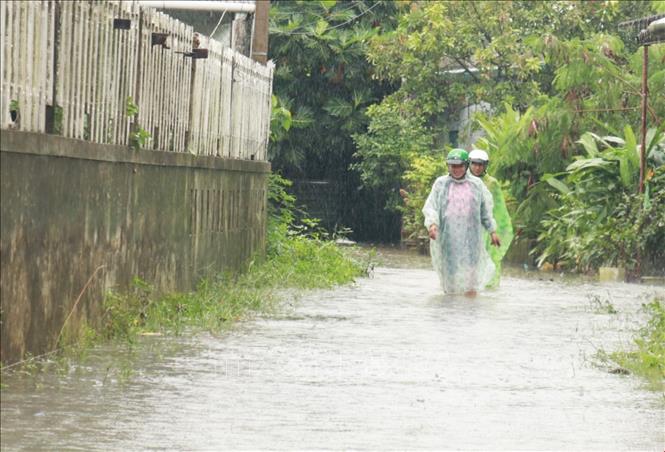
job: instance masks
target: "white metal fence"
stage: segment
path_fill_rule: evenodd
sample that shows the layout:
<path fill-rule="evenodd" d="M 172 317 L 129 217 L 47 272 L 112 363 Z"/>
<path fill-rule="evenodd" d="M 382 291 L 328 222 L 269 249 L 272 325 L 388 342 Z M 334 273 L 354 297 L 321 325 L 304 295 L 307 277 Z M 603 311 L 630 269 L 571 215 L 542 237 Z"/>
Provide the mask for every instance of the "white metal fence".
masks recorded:
<path fill-rule="evenodd" d="M 140 7 L 134 1 L 72 1 L 56 0 L 20 1 L 0 1 L 1 72 L 0 127 L 29 131 L 53 133 L 90 142 L 140 146 L 144 148 L 232 158 L 266 160 L 270 121 L 273 64 L 262 65 L 208 38 L 194 33 L 191 27 L 151 8 Z M 204 53 L 207 48 L 207 58 L 195 59 L 195 52 Z"/>

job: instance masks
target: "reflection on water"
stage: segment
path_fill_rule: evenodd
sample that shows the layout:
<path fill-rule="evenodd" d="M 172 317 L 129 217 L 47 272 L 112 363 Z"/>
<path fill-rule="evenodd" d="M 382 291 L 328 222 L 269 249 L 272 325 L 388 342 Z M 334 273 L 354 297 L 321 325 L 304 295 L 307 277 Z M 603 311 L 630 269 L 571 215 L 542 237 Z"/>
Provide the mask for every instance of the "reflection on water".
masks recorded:
<path fill-rule="evenodd" d="M 153 449 L 209 450 L 230 449 L 387 449 L 632 449 L 663 450 L 663 395 L 645 390 L 638 378 L 612 374 L 591 364 L 591 358 L 599 346 L 608 350 L 627 346 L 642 304 L 660 288 L 622 284 L 568 283 L 558 279 L 505 277 L 500 289 L 471 298 L 443 296 L 426 257 L 381 251 L 384 265 L 354 285 L 333 290 L 309 293 L 274 317 L 258 318 L 218 337 L 208 335 L 180 337 L 145 337 L 131 354 L 121 346 L 98 348 L 79 366 L 29 377 L 18 374 L 3 375 L 1 432 L 2 450 L 77 449 L 92 450 Z M 591 297 L 609 300 L 619 313 L 612 315 L 597 309 Z"/>

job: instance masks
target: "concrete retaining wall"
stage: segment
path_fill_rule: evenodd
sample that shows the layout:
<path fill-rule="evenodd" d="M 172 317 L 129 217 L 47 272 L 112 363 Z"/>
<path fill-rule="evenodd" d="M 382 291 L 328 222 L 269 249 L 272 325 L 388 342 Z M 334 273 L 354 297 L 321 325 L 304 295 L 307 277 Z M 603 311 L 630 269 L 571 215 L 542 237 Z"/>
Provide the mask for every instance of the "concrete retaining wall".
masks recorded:
<path fill-rule="evenodd" d="M 27 352 L 37 354 L 52 350 L 58 335 L 77 298 L 81 298 L 68 323 L 74 325 L 83 320 L 96 324 L 99 320 L 104 293 L 110 289 L 122 290 L 128 287 L 134 277 L 139 277 L 161 290 L 189 290 L 204 276 L 226 270 L 239 270 L 253 254 L 264 250 L 265 241 L 268 162 L 228 160 L 218 158 L 152 151 L 134 151 L 124 147 L 96 144 L 43 134 L 1 130 L 0 146 L 1 232 L 0 236 L 1 328 L 0 358 L 6 363 L 19 359 Z"/>

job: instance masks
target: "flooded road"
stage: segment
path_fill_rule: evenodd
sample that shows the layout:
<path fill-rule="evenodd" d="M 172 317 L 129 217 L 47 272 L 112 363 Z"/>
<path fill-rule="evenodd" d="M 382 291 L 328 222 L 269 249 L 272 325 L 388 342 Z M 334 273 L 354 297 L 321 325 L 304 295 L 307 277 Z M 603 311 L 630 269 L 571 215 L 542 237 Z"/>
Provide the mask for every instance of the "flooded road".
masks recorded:
<path fill-rule="evenodd" d="M 622 284 L 569 283 L 553 277 L 504 277 L 500 289 L 471 298 L 444 297 L 426 258 L 413 258 L 399 267 L 377 266 L 372 277 L 336 290 L 311 292 L 287 305 L 277 316 L 256 319 L 220 336 L 144 337 L 130 357 L 122 346 L 94 349 L 83 364 L 60 373 L 53 371 L 29 377 L 11 373 L 3 376 L 1 427 L 1 450 L 122 450 L 165 449 L 188 450 L 273 449 L 527 449 L 664 450 L 664 394 L 646 390 L 638 377 L 613 374 L 592 364 L 592 357 L 600 347 L 608 351 L 627 347 L 639 316 L 640 305 L 663 288 Z M 608 314 L 607 301 L 619 312 Z"/>

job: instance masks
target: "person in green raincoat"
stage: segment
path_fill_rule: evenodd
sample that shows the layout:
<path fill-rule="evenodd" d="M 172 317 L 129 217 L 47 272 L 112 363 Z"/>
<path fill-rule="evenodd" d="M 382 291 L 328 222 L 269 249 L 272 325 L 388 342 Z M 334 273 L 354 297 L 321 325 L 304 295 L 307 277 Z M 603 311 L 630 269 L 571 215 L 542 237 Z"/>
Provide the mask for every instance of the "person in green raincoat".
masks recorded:
<path fill-rule="evenodd" d="M 452 149 L 446 157 L 449 174 L 437 178 L 422 210 L 424 217 L 424 225 L 428 230 L 432 263 L 445 294 L 464 294 L 468 296 L 475 296 L 477 291 L 485 288 L 495 273 L 494 265 L 485 247 L 483 231 L 487 231 L 491 241 L 496 247 L 501 244 L 495 231 L 496 227 L 492 215 L 492 197 L 487 188 L 480 179 L 467 173 L 469 162 L 467 150 L 459 149 Z"/>
<path fill-rule="evenodd" d="M 485 235 L 485 240 L 486 248 L 495 266 L 495 273 L 488 287 L 497 287 L 499 283 L 501 271 L 501 262 L 508 249 L 513 237 L 513 229 L 510 217 L 499 182 L 493 177 L 486 173 L 489 162 L 489 157 L 486 151 L 478 149 L 474 149 L 469 153 L 470 166 L 469 171 L 475 176 L 482 180 L 491 194 L 493 199 L 493 216 L 497 226 L 497 233 L 499 237 L 501 245 L 500 247 L 491 246 L 491 240 L 489 236 Z"/>

